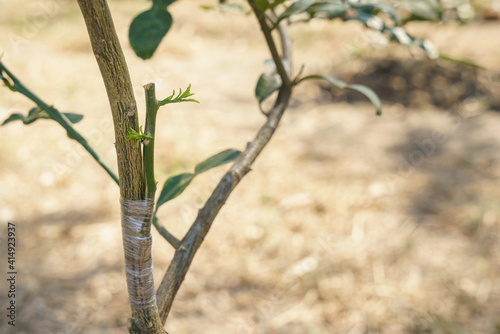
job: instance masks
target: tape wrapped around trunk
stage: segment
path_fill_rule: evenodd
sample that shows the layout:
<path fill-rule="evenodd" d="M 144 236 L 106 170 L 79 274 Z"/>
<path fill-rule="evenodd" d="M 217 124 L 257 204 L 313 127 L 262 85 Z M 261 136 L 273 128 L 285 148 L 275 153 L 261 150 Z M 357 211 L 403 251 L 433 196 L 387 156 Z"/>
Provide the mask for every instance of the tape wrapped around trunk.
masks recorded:
<path fill-rule="evenodd" d="M 154 202 L 153 199 L 137 200 L 129 200 L 121 198 L 122 229 L 125 261 L 125 267 L 129 298 L 133 309 L 143 309 L 155 306 L 156 302 L 153 275 L 153 266 L 151 254 L 152 237 L 151 234 L 151 223 L 153 215 Z"/>

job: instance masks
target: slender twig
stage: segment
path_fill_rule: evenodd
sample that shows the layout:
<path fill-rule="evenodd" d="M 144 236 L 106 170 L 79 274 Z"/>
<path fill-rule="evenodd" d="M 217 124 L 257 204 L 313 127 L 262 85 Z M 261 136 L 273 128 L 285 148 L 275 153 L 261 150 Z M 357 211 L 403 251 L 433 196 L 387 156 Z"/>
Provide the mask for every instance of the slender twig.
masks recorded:
<path fill-rule="evenodd" d="M 288 77 L 290 78 L 292 74 L 292 42 L 291 37 L 289 33 L 288 24 L 289 26 L 288 20 L 282 20 L 278 25 L 277 29 L 279 33 L 280 37 L 281 44 L 282 50 L 283 60 L 286 60 L 289 66 L 287 70 Z"/>
<path fill-rule="evenodd" d="M 8 70 L 4 64 L 0 61 L 0 72 L 5 72 L 9 77 L 12 82 L 12 85 L 15 90 L 28 98 L 47 113 L 48 115 L 65 129 L 70 137 L 74 139 L 86 149 L 87 151 L 94 159 L 109 175 L 117 184 L 119 184 L 119 180 L 115 173 L 106 164 L 86 140 L 72 125 L 65 115 L 55 108 L 50 106 L 41 99 L 25 86 L 13 73 Z"/>
<path fill-rule="evenodd" d="M 156 191 L 156 182 L 154 174 L 154 147 L 155 139 L 156 117 L 159 106 L 156 98 L 155 87 L 155 83 L 149 83 L 144 86 L 146 99 L 146 113 L 145 134 L 151 137 L 144 141 L 143 162 L 143 167 L 145 175 L 147 190 L 147 198 L 154 198 Z"/>
<path fill-rule="evenodd" d="M 165 238 L 170 244 L 173 248 L 177 250 L 179 247 L 181 243 L 182 242 L 173 235 L 164 227 L 156 216 L 154 216 L 153 219 L 153 224 L 161 236 Z"/>
<path fill-rule="evenodd" d="M 276 65 L 277 70 L 282 80 L 284 86 L 290 88 L 292 85 L 288 72 L 285 68 L 282 61 L 277 49 L 276 45 L 272 36 L 271 30 L 266 21 L 265 17 L 259 10 L 256 5 L 254 1 L 250 0 L 248 2 L 252 8 L 261 28 L 266 40 L 269 49 L 271 53 L 273 59 Z"/>

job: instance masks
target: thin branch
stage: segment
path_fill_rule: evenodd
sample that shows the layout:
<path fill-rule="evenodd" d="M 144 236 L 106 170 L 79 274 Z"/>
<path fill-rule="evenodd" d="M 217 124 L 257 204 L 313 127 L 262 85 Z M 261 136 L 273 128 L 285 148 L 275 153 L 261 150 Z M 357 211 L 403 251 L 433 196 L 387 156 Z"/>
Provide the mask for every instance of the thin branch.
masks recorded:
<path fill-rule="evenodd" d="M 278 25 L 277 29 L 279 33 L 280 37 L 281 44 L 282 50 L 283 60 L 286 60 L 289 66 L 287 73 L 289 78 L 292 76 L 292 42 L 288 27 L 288 20 L 282 20 Z"/>
<path fill-rule="evenodd" d="M 13 73 L 8 70 L 2 62 L 0 62 L 0 74 L 2 71 L 7 74 L 12 82 L 12 88 L 16 91 L 25 96 L 46 112 L 54 120 L 63 127 L 71 138 L 76 140 L 94 159 L 109 175 L 118 185 L 119 183 L 118 177 L 101 158 L 98 154 L 86 140 L 71 124 L 64 114 L 55 108 L 50 106 L 42 100 L 25 86 Z"/>
<path fill-rule="evenodd" d="M 146 99 L 146 112 L 145 135 L 151 137 L 144 141 L 143 164 L 145 175 L 147 190 L 147 198 L 151 198 L 154 199 L 156 191 L 156 182 L 154 174 L 154 146 L 155 140 L 156 118 L 159 106 L 155 92 L 155 83 L 149 83 L 144 86 Z"/>
<path fill-rule="evenodd" d="M 256 17 L 258 21 L 265 38 L 273 59 L 276 65 L 277 70 L 282 80 L 284 86 L 290 88 L 292 85 L 288 72 L 285 68 L 282 61 L 277 49 L 276 45 L 272 36 L 271 30 L 267 23 L 264 15 L 259 10 L 256 5 L 254 1 L 250 0 L 248 2 L 252 8 Z"/>
<path fill-rule="evenodd" d="M 181 241 L 178 239 L 173 235 L 164 227 L 156 216 L 154 216 L 153 219 L 153 224 L 161 236 L 165 238 L 170 244 L 173 248 L 177 250 L 180 247 Z"/>
<path fill-rule="evenodd" d="M 227 173 L 223 177 L 203 207 L 199 212 L 193 224 L 181 242 L 180 246 L 176 251 L 173 259 L 157 291 L 157 303 L 162 323 L 166 321 L 176 294 L 182 283 L 197 251 L 208 232 L 216 216 L 233 190 L 240 181 L 248 172 L 251 166 L 267 144 L 276 130 L 285 110 L 286 110 L 292 92 L 291 88 L 283 86 L 280 90 L 274 106 L 270 113 L 266 122 L 261 128 L 253 141 L 248 144 L 246 149 L 240 156 Z"/>

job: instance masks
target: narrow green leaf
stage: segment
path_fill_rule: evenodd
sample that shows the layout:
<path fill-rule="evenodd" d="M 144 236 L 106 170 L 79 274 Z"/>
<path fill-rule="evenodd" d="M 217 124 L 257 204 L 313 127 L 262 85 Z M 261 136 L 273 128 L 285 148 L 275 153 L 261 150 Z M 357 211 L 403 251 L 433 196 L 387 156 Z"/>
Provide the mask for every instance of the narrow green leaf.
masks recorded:
<path fill-rule="evenodd" d="M 29 110 L 27 117 L 18 113 L 10 115 L 8 119 L 7 119 L 1 124 L 3 125 L 16 120 L 21 120 L 25 125 L 29 125 L 39 119 L 52 119 L 48 113 L 37 106 Z M 74 124 L 77 123 L 83 119 L 83 115 L 72 113 L 64 113 L 70 122 Z"/>
<path fill-rule="evenodd" d="M 167 179 L 163 187 L 157 202 L 156 206 L 156 210 L 158 210 L 160 206 L 169 201 L 175 198 L 181 194 L 187 187 L 193 179 L 195 175 L 190 173 L 185 173 L 174 176 Z"/>
<path fill-rule="evenodd" d="M 439 59 L 453 63 L 469 66 L 480 69 L 485 70 L 487 70 L 487 68 L 472 61 L 472 60 L 467 59 L 463 59 L 453 58 L 445 55 L 441 55 L 440 54 Z"/>
<path fill-rule="evenodd" d="M 153 6 L 153 8 L 138 15 L 131 23 L 129 31 L 129 37 L 130 43 L 137 56 L 145 60 L 151 58 L 163 38 L 171 27 L 173 20 L 171 14 L 164 8 L 160 6 Z"/>
<path fill-rule="evenodd" d="M 382 105 L 380 100 L 377 94 L 370 88 L 364 85 L 356 84 L 352 84 L 354 85 L 347 85 L 347 89 L 349 89 L 357 91 L 361 93 L 367 97 L 376 108 L 376 114 L 381 116 L 382 112 Z"/>
<path fill-rule="evenodd" d="M 418 1 L 412 0 L 402 0 L 404 1 L 399 1 L 398 6 L 408 11 L 411 15 L 402 22 L 405 23 L 411 21 L 417 20 L 430 21 L 434 21 L 438 20 L 442 18 L 443 11 L 440 4 L 440 1 L 436 0 L 422 0 Z"/>
<path fill-rule="evenodd" d="M 267 73 L 263 73 L 259 78 L 256 87 L 255 94 L 260 104 L 261 103 L 274 92 L 280 88 L 282 83 L 280 78 L 278 75 L 274 74 Z"/>
<path fill-rule="evenodd" d="M 279 22 L 286 18 L 290 17 L 290 16 L 304 12 L 310 7 L 315 4 L 324 4 L 328 3 L 324 1 L 312 0 L 300 0 L 296 1 L 281 14 L 278 18 L 277 22 Z"/>
<path fill-rule="evenodd" d="M 386 27 L 382 19 L 379 17 L 373 14 L 368 13 L 362 10 L 357 9 L 357 16 L 350 18 L 346 19 L 349 20 L 356 20 L 362 22 L 367 27 L 376 30 L 380 31 L 384 31 Z"/>
<path fill-rule="evenodd" d="M 366 96 L 371 102 L 375 106 L 377 115 L 381 115 L 382 111 L 382 105 L 380 100 L 377 94 L 370 88 L 366 86 L 357 84 L 353 84 L 351 85 L 346 83 L 339 79 L 324 75 L 311 75 L 301 78 L 299 81 L 299 83 L 303 81 L 315 79 L 322 79 L 327 81 L 333 85 L 339 88 L 347 90 L 354 90 L 359 92 Z"/>
<path fill-rule="evenodd" d="M 75 124 L 81 121 L 84 117 L 83 115 L 74 113 L 69 113 L 64 112 L 63 114 L 65 115 L 72 124 Z"/>
<path fill-rule="evenodd" d="M 397 25 L 401 22 L 401 20 L 395 9 L 390 5 L 386 3 L 381 2 L 367 3 L 358 3 L 350 2 L 349 5 L 353 8 L 355 8 L 358 12 L 361 11 L 365 13 L 373 15 L 378 15 L 379 11 L 386 12 Z"/>
<path fill-rule="evenodd" d="M 11 114 L 8 118 L 3 121 L 2 126 L 13 121 L 21 120 L 21 122 L 24 118 L 24 115 L 16 113 L 15 114 Z"/>
<path fill-rule="evenodd" d="M 159 197 L 156 206 L 156 212 L 160 206 L 182 194 L 182 193 L 197 175 L 227 163 L 234 161 L 241 153 L 240 151 L 233 149 L 228 149 L 214 155 L 195 166 L 195 173 L 185 173 L 170 177 L 166 180 Z"/>
<path fill-rule="evenodd" d="M 317 17 L 331 19 L 343 16 L 348 10 L 350 6 L 344 3 L 337 3 L 324 4 L 310 7 L 308 11 L 312 16 Z"/>
<path fill-rule="evenodd" d="M 393 7 L 389 4 L 381 2 L 378 2 L 375 4 L 378 9 L 388 14 L 394 22 L 398 25 L 401 23 L 401 19 L 396 11 L 394 7 Z"/>
<path fill-rule="evenodd" d="M 216 154 L 200 163 L 195 167 L 195 175 L 198 175 L 208 170 L 225 164 L 233 161 L 242 153 L 238 150 L 232 149 L 228 149 L 217 154 Z"/>

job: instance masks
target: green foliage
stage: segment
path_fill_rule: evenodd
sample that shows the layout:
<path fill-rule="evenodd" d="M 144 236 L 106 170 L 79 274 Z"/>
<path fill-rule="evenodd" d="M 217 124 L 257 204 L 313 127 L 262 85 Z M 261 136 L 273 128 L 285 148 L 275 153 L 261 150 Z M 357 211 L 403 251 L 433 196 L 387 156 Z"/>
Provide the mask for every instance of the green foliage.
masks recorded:
<path fill-rule="evenodd" d="M 325 1 L 309 0 L 299 0 L 294 2 L 278 17 L 276 24 L 283 20 L 284 19 L 288 18 L 293 15 L 299 14 L 305 12 L 311 7 L 314 5 L 323 5 L 329 3 Z"/>
<path fill-rule="evenodd" d="M 13 121 L 17 121 L 18 120 L 23 122 L 23 124 L 27 125 L 32 123 L 39 119 L 53 119 L 50 115 L 40 107 L 37 106 L 31 109 L 26 116 L 18 113 L 11 114 L 5 121 L 1 124 L 2 126 Z M 72 113 L 62 113 L 71 123 L 75 124 L 81 121 L 84 116 L 80 114 Z"/>
<path fill-rule="evenodd" d="M 194 174 L 190 173 L 185 173 L 177 175 L 171 177 L 166 180 L 156 204 L 156 212 L 160 206 L 169 201 L 175 198 L 181 194 L 187 187 L 191 182 L 195 176 Z"/>
<path fill-rule="evenodd" d="M 158 101 L 159 106 L 162 106 L 167 104 L 185 102 L 193 102 L 200 103 L 200 102 L 194 99 L 189 99 L 188 97 L 192 96 L 195 94 L 190 92 L 191 87 L 191 83 L 184 92 L 180 88 L 178 95 L 174 98 L 175 94 L 175 90 L 174 89 L 172 95 L 164 99 L 165 100 Z"/>
<path fill-rule="evenodd" d="M 130 128 L 128 132 L 127 139 L 127 141 L 132 140 L 136 140 L 136 144 L 138 148 L 139 146 L 139 144 L 143 142 L 147 144 L 147 140 L 152 138 L 151 136 L 143 133 L 142 126 L 139 127 L 139 132 L 136 132 L 134 129 Z"/>
<path fill-rule="evenodd" d="M 440 0 L 421 0 L 417 1 L 413 0 L 399 0 L 398 4 L 400 8 L 404 9 L 411 14 L 403 20 L 403 23 L 406 23 L 410 21 L 437 21 L 442 19 L 443 15 L 443 8 Z"/>
<path fill-rule="evenodd" d="M 382 105 L 380 100 L 376 93 L 373 90 L 366 86 L 357 84 L 348 84 L 339 79 L 331 77 L 324 75 L 312 75 L 301 78 L 298 82 L 314 79 L 322 79 L 327 81 L 331 84 L 339 88 L 346 90 L 354 90 L 366 96 L 372 103 L 376 109 L 376 114 L 379 115 L 382 113 Z"/>
<path fill-rule="evenodd" d="M 216 154 L 200 163 L 195 167 L 195 174 L 198 175 L 213 168 L 220 166 L 233 161 L 239 156 L 241 152 L 237 150 L 233 149 L 229 149 Z"/>
<path fill-rule="evenodd" d="M 332 19 L 344 16 L 346 14 L 350 7 L 349 5 L 343 2 L 333 2 L 331 3 L 327 3 L 314 6 L 307 9 L 307 11 L 311 17 L 330 19 Z"/>
<path fill-rule="evenodd" d="M 130 43 L 136 55 L 145 60 L 151 58 L 163 38 L 170 29 L 173 21 L 171 14 L 167 11 L 166 7 L 174 2 L 174 0 L 154 0 L 152 8 L 138 15 L 131 23 L 129 31 L 129 37 Z"/>
<path fill-rule="evenodd" d="M 160 206 L 182 194 L 182 193 L 196 176 L 211 169 L 215 168 L 233 161 L 237 159 L 241 152 L 234 149 L 228 149 L 212 156 L 200 163 L 196 165 L 194 173 L 184 173 L 170 177 L 166 180 L 156 204 L 156 212 Z"/>
<path fill-rule="evenodd" d="M 282 82 L 279 76 L 275 73 L 263 73 L 259 78 L 255 90 L 255 95 L 259 103 L 261 103 L 273 93 L 281 87 Z"/>

